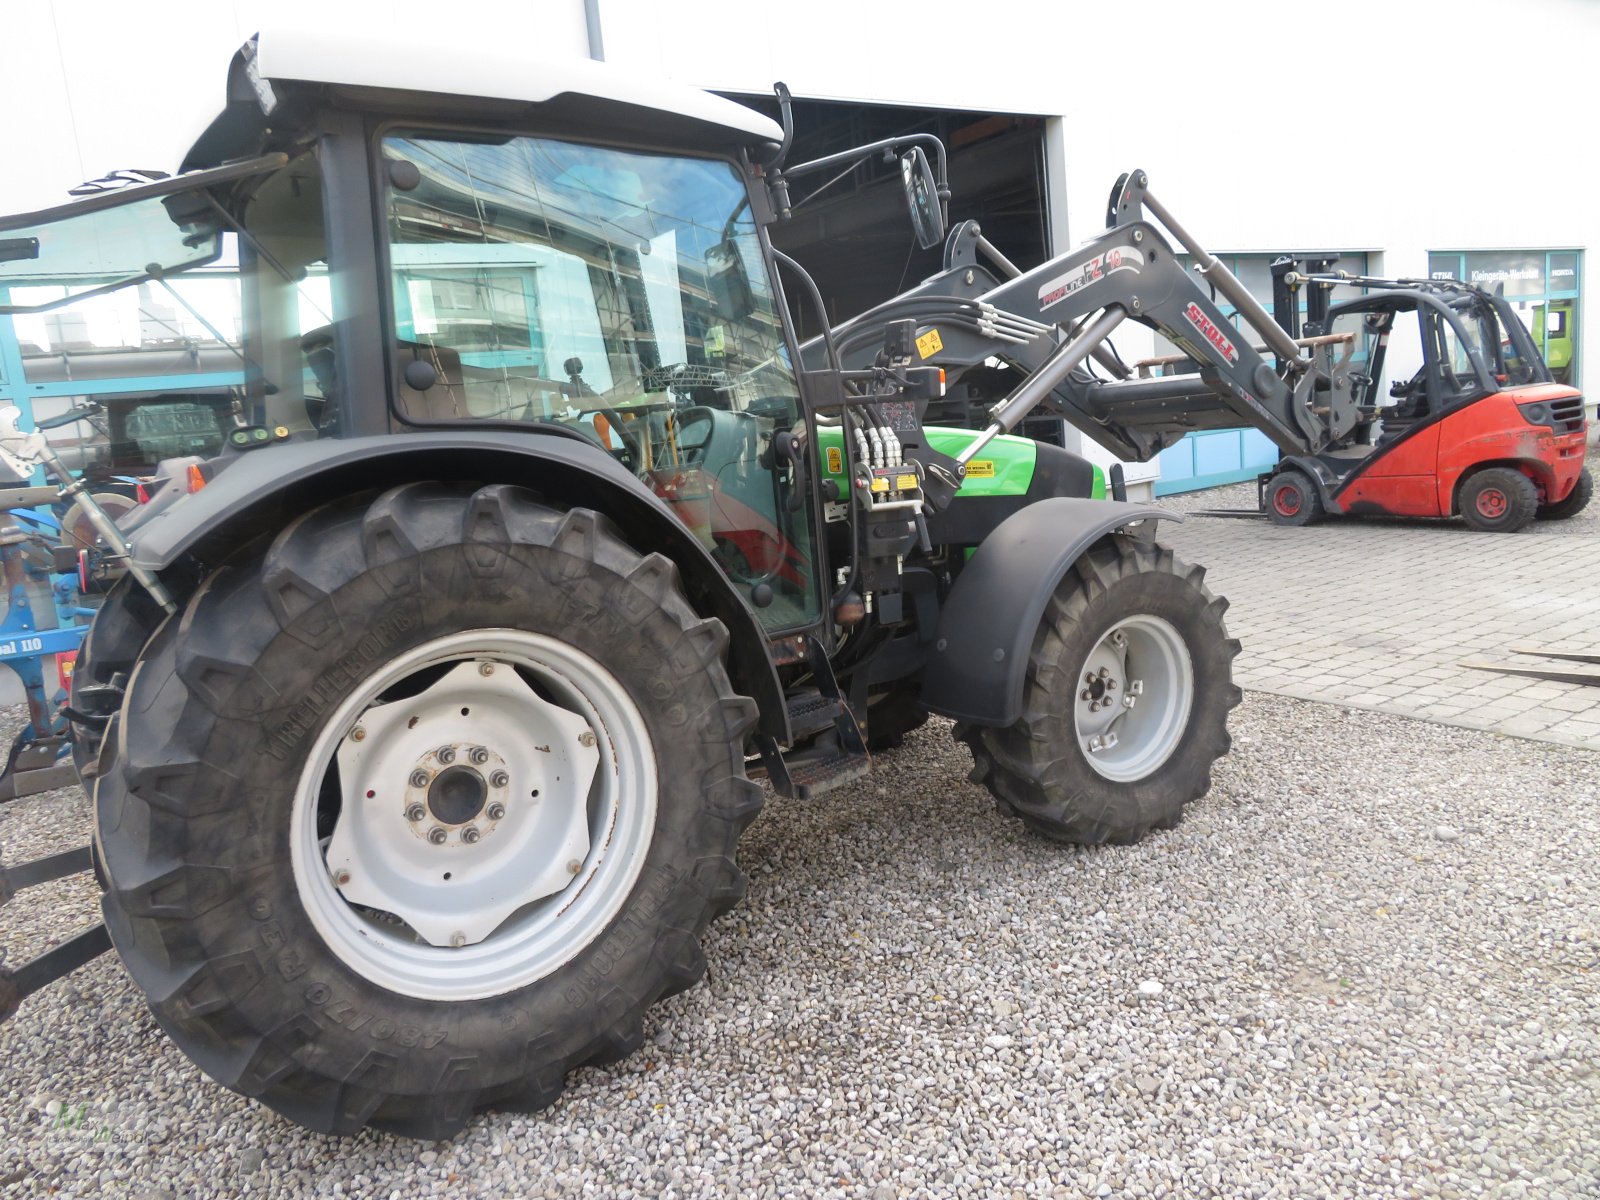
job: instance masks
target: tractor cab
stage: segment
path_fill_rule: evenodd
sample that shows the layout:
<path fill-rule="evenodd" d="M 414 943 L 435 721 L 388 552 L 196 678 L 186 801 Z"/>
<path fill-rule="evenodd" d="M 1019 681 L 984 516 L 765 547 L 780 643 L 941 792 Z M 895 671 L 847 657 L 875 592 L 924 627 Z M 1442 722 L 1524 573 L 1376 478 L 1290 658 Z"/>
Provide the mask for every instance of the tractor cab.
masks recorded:
<path fill-rule="evenodd" d="M 54 209 L 6 219 L 0 232 L 0 314 L 42 314 L 138 285 L 207 322 L 237 361 L 225 385 L 161 398 L 205 419 L 180 448 L 211 478 L 239 455 L 284 442 L 482 428 L 587 442 L 666 505 L 725 572 L 769 633 L 815 626 L 822 608 L 813 516 L 797 490 L 805 471 L 774 447 L 774 436 L 804 427 L 799 385 L 760 213 L 772 218 L 754 160 L 782 134 L 760 113 L 698 93 L 616 97 L 614 76 L 563 63 L 565 79 L 505 87 L 527 103 L 416 95 L 403 117 L 392 90 L 261 81 L 254 45 L 234 64 L 234 102 L 195 145 L 180 176 L 102 190 Z M 231 313 L 195 299 L 195 279 L 225 277 L 238 289 Z M 276 71 L 311 74 L 280 41 Z M 576 136 L 571 118 L 582 113 L 591 136 Z M 552 103 L 540 92 L 570 87 Z"/>

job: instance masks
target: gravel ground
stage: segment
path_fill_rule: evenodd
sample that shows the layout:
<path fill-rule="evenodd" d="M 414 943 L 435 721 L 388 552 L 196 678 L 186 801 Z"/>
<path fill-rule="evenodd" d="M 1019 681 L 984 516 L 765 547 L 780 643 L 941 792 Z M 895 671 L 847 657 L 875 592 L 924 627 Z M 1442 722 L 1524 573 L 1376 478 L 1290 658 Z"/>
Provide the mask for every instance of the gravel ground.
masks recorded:
<path fill-rule="evenodd" d="M 618 1065 L 579 1071 L 562 1103 L 537 1118 L 488 1113 L 451 1144 L 419 1144 L 370 1135 L 342 1141 L 307 1133 L 204 1079 L 164 1038 L 109 956 L 32 1000 L 0 1033 L 0 1179 L 11 1196 L 371 1195 L 690 1196 L 1600 1196 L 1600 982 L 1600 755 L 1380 715 L 1251 694 L 1234 717 L 1235 749 L 1183 826 L 1130 849 L 1074 850 L 1043 843 L 996 813 L 940 721 L 914 736 L 863 785 L 808 804 L 776 801 L 745 839 L 749 899 L 709 935 L 710 979 L 653 1012 L 646 1049 Z M 69 844 L 87 825 L 87 801 L 72 789 L 0 807 L 0 840 L 13 860 Z M 90 919 L 92 884 L 54 884 L 6 908 L 4 945 L 17 957 Z"/>

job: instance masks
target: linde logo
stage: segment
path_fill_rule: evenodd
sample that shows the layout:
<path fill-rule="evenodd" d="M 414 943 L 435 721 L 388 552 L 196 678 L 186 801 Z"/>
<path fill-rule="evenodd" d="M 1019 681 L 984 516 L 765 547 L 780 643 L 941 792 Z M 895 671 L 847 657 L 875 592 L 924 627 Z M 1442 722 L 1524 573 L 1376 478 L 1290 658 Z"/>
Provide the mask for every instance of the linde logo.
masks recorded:
<path fill-rule="evenodd" d="M 1195 303 L 1190 302 L 1185 309 L 1185 316 L 1194 327 L 1231 363 L 1238 363 L 1238 353 L 1231 341 L 1198 307 Z"/>

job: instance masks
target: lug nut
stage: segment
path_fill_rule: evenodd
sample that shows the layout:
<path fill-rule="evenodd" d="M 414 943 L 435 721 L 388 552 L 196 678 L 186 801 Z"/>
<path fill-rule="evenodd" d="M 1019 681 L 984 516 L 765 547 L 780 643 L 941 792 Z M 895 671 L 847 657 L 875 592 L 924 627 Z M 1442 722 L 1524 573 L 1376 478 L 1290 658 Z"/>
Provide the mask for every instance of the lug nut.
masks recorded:
<path fill-rule="evenodd" d="M 350 736 L 353 741 L 362 741 L 366 736 L 366 732 L 363 727 L 358 726 L 352 730 Z"/>
<path fill-rule="evenodd" d="M 1108 668 L 1102 667 L 1098 673 L 1098 678 L 1103 680 L 1109 677 L 1109 672 Z"/>
<path fill-rule="evenodd" d="M 587 730 L 579 734 L 578 740 L 580 744 L 585 747 L 594 747 L 596 744 L 596 738 L 592 731 Z"/>
<path fill-rule="evenodd" d="M 447 746 L 439 749 L 436 755 L 438 761 L 444 764 L 449 764 L 453 762 L 455 758 L 455 751 L 453 747 Z"/>
<path fill-rule="evenodd" d="M 422 788 L 427 787 L 430 781 L 430 777 L 426 771 L 419 769 L 412 772 L 409 778 L 409 783 L 412 788 Z"/>
<path fill-rule="evenodd" d="M 1092 692 L 1088 689 L 1084 689 L 1080 694 L 1080 699 L 1084 701 L 1090 701 L 1093 699 Z"/>
<path fill-rule="evenodd" d="M 493 821 L 497 821 L 503 818 L 506 814 L 506 809 L 504 805 L 498 802 L 489 805 L 486 810 L 488 818 Z"/>
<path fill-rule="evenodd" d="M 480 831 L 474 826 L 468 826 L 461 831 L 461 839 L 463 843 L 470 845 L 477 843 L 480 839 L 481 835 Z"/>
<path fill-rule="evenodd" d="M 485 747 L 478 746 L 472 748 L 469 752 L 468 756 L 471 763 L 475 765 L 482 765 L 488 761 L 489 757 L 489 752 Z"/>
<path fill-rule="evenodd" d="M 506 787 L 509 783 L 509 776 L 507 772 L 500 770 L 493 773 L 490 778 L 491 787 L 499 788 Z"/>
<path fill-rule="evenodd" d="M 427 836 L 431 844 L 437 845 L 441 845 L 446 841 L 448 836 L 447 831 L 441 827 L 435 826 L 429 832 Z"/>
<path fill-rule="evenodd" d="M 566 865 L 569 873 L 575 875 L 581 871 L 582 867 L 581 861 L 577 859 L 573 859 Z"/>
<path fill-rule="evenodd" d="M 466 943 L 466 937 L 464 933 L 459 931 L 452 934 L 450 940 L 450 946 L 457 948 L 463 947 Z"/>
<path fill-rule="evenodd" d="M 348 870 L 341 869 L 333 874 L 333 881 L 336 886 L 342 887 L 346 885 L 350 882 L 351 876 Z"/>
<path fill-rule="evenodd" d="M 488 662 L 481 662 L 479 666 L 479 671 L 482 676 L 492 676 L 495 671 L 495 664 Z"/>
<path fill-rule="evenodd" d="M 420 803 L 414 802 L 407 806 L 405 812 L 405 816 L 408 821 L 413 823 L 418 822 L 423 819 L 426 814 L 425 807 Z"/>
<path fill-rule="evenodd" d="M 1108 679 L 1105 686 L 1107 690 L 1115 690 L 1117 686 L 1117 683 L 1115 679 Z"/>
<path fill-rule="evenodd" d="M 1093 683 L 1097 677 L 1093 671 L 1088 671 L 1085 675 L 1084 679 L 1085 683 Z"/>

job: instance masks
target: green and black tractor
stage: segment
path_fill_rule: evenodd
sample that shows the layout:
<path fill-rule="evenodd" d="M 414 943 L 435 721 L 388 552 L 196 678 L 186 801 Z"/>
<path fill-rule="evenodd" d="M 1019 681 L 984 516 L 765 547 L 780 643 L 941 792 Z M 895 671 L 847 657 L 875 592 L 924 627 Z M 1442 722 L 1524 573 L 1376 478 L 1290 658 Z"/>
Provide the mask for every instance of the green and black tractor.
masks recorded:
<path fill-rule="evenodd" d="M 702 931 L 745 892 L 735 847 L 770 790 L 797 802 L 853 780 L 932 713 L 949 719 L 1002 812 L 1063 843 L 1125 843 L 1176 824 L 1228 749 L 1234 642 L 1202 574 L 1154 539 L 1163 510 L 1108 498 L 1100 471 L 1068 451 L 1008 434 L 1124 319 L 1145 320 L 1223 371 L 1217 393 L 1253 423 L 1274 403 L 1299 405 L 1306 362 L 1288 356 L 1272 388 L 1143 215 L 1143 176 L 1122 180 L 1123 214 L 1100 240 L 997 288 L 1038 292 L 1032 317 L 946 296 L 921 320 L 919 302 L 800 345 L 789 305 L 821 306 L 809 276 L 769 241 L 794 176 L 838 162 L 788 163 L 788 131 L 746 106 L 593 65 L 340 48 L 262 34 L 233 60 L 227 103 L 174 174 L 0 221 L 0 313 L 28 313 L 236 263 L 242 383 L 196 401 L 224 418 L 209 452 L 163 462 L 135 511 L 100 523 L 103 599 L 72 680 L 73 753 L 94 805 L 91 846 L 7 870 L 2 893 L 91 866 L 102 888 L 103 923 L 3 977 L 0 1011 L 111 945 L 169 1036 L 213 1078 L 314 1129 L 448 1137 L 480 1109 L 547 1106 L 576 1066 L 624 1057 L 640 1045 L 645 1009 L 703 976 Z M 930 247 L 946 237 L 944 147 L 919 134 L 849 151 L 899 156 L 916 237 Z M 981 431 L 927 420 L 965 371 L 993 371 L 1001 360 L 1014 381 Z M 10 411 L 0 448 L 82 492 L 47 441 Z M 986 275 L 969 263 L 976 227 L 950 233 L 950 272 L 981 294 Z M 1113 444 L 1147 453 L 1182 431 L 1132 417 Z M 1255 370 L 1247 398 L 1225 375 Z"/>

